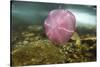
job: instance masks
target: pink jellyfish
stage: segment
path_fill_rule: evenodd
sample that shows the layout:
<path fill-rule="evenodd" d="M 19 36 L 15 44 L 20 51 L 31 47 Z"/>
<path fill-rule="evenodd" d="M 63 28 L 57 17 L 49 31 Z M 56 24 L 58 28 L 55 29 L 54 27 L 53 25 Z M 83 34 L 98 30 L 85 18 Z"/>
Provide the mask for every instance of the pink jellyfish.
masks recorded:
<path fill-rule="evenodd" d="M 75 31 L 76 25 L 76 21 L 75 17 L 70 11 L 62 9 L 57 9 L 50 11 L 50 13 L 49 13 L 47 18 L 45 19 L 44 26 L 46 35 L 50 41 L 54 42 L 55 43 L 63 43 L 68 42 L 68 41 L 71 37 L 74 31 Z"/>

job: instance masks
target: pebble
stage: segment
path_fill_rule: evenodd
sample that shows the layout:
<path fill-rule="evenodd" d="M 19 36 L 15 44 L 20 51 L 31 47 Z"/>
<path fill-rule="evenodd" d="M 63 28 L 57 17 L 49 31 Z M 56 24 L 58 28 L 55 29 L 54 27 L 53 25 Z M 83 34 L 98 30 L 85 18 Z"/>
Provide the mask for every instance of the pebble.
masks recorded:
<path fill-rule="evenodd" d="M 19 45 L 20 45 L 23 43 L 21 42 L 16 43 Z"/>
<path fill-rule="evenodd" d="M 24 35 L 27 37 L 34 36 L 34 34 L 33 33 L 29 33 Z"/>
<path fill-rule="evenodd" d="M 35 61 L 35 59 L 31 59 L 31 61 Z"/>
<path fill-rule="evenodd" d="M 25 45 L 28 44 L 28 41 L 23 41 L 24 46 Z"/>
<path fill-rule="evenodd" d="M 28 40 L 33 41 L 34 41 L 34 38 L 31 38 Z"/>
<path fill-rule="evenodd" d="M 39 40 L 41 38 L 38 36 L 34 38 L 36 39 L 34 40 Z"/>
<path fill-rule="evenodd" d="M 26 37 L 25 40 L 30 40 L 30 38 L 28 37 Z"/>

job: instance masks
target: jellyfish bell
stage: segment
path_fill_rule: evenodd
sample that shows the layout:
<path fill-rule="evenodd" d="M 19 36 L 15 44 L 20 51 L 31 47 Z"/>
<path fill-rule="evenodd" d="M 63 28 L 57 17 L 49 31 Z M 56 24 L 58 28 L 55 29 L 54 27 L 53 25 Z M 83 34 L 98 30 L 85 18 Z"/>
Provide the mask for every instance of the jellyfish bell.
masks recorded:
<path fill-rule="evenodd" d="M 53 42 L 54 43 L 61 43 L 59 44 L 63 43 L 68 42 L 69 38 L 70 39 L 74 32 L 76 28 L 76 21 L 75 17 L 70 11 L 62 9 L 54 9 L 56 10 L 51 10 L 48 15 L 44 22 L 44 25 L 45 33 L 49 40 Z"/>

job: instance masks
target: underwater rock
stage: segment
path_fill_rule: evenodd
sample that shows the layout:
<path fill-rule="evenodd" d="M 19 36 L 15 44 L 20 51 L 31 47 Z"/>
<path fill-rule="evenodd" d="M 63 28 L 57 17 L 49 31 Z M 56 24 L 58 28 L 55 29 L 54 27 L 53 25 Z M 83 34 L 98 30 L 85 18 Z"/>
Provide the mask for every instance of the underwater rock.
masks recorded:
<path fill-rule="evenodd" d="M 70 39 L 72 35 L 75 30 L 76 24 L 76 20 L 74 15 L 69 11 L 62 9 L 58 9 L 54 10 L 50 11 L 50 12 L 44 23 L 44 26 L 47 37 L 53 42 L 56 43 L 62 43 L 66 42 Z"/>
<path fill-rule="evenodd" d="M 15 66 L 27 65 L 40 64 L 46 64 L 59 63 L 63 63 L 65 58 L 65 56 L 63 52 L 62 54 L 59 50 L 59 48 L 55 47 L 51 42 L 50 43 L 48 39 L 47 41 L 45 40 L 43 41 L 41 40 L 38 41 L 29 43 L 29 45 L 26 45 L 17 49 L 12 52 L 12 59 L 13 57 L 12 62 L 14 63 L 11 63 Z"/>

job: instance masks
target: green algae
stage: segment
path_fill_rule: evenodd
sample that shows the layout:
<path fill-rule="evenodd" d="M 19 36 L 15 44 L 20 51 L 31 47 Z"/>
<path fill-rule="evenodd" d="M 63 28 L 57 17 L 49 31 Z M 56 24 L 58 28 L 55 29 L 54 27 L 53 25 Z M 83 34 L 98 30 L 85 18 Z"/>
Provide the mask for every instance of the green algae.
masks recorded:
<path fill-rule="evenodd" d="M 25 28 L 27 29 L 25 30 L 21 29 L 20 31 L 15 29 L 14 30 L 12 33 L 13 34 L 12 37 L 12 45 L 11 43 L 12 50 L 11 55 L 12 55 L 11 59 L 12 57 L 12 65 L 15 66 L 32 65 L 49 64 L 69 63 L 82 62 L 87 62 L 96 61 L 96 35 L 92 36 L 88 34 L 88 36 L 84 35 L 78 36 L 75 32 L 75 35 L 73 35 L 72 39 L 70 39 L 68 43 L 64 43 L 64 46 L 57 46 L 58 44 L 55 45 L 55 44 L 48 40 L 48 39 L 45 35 L 43 31 L 43 28 L 39 26 L 29 26 Z"/>

